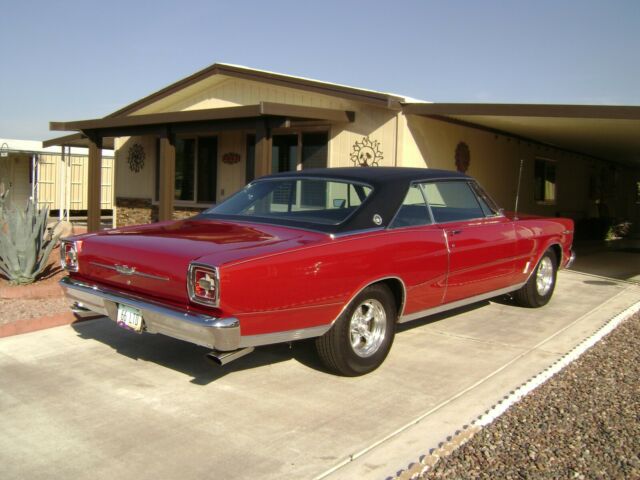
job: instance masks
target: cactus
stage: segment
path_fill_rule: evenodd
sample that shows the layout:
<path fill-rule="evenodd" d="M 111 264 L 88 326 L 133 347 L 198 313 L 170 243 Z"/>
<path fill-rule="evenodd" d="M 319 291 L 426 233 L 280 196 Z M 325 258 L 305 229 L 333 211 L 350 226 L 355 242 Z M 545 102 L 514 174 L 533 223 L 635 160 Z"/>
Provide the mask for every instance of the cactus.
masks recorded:
<path fill-rule="evenodd" d="M 0 215 L 0 273 L 4 274 L 11 284 L 19 285 L 32 283 L 48 264 L 49 255 L 57 243 L 59 236 L 52 236 L 47 228 L 48 208 L 40 209 L 30 199 L 24 211 L 11 208 L 1 210 Z"/>
<path fill-rule="evenodd" d="M 6 207 L 6 202 L 9 192 L 9 188 L 5 189 L 4 184 L 4 182 L 0 182 L 0 218 L 2 218 L 3 212 Z"/>

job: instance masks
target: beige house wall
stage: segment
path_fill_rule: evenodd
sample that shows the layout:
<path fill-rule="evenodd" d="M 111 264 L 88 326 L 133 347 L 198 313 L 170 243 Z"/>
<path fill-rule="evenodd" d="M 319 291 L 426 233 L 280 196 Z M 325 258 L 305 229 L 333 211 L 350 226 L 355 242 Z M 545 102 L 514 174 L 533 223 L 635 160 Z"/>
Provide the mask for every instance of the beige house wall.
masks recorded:
<path fill-rule="evenodd" d="M 258 104 L 262 102 L 269 102 L 354 111 L 355 121 L 347 124 L 324 127 L 310 127 L 274 132 L 274 134 L 311 130 L 327 130 L 329 135 L 328 162 L 329 167 L 353 166 L 350 156 L 357 142 L 361 144 L 365 137 L 378 144 L 379 165 L 392 166 L 398 163 L 398 155 L 396 137 L 398 112 L 326 95 L 247 80 L 215 76 L 196 87 L 190 87 L 139 110 L 134 114 L 144 114 Z M 116 203 L 118 208 L 139 210 L 134 215 L 135 219 L 153 218 L 153 213 L 141 213 L 154 208 L 155 180 L 156 138 L 152 136 L 115 138 L 116 164 Z M 256 132 L 246 130 L 210 132 L 218 138 L 218 162 L 217 197 L 220 202 L 244 186 L 246 175 L 246 135 Z M 140 172 L 132 172 L 128 164 L 129 149 L 137 143 L 143 147 L 145 154 L 145 166 Z M 222 162 L 223 155 L 230 152 L 241 154 L 241 161 L 231 165 Z M 190 203 L 176 201 L 176 208 L 202 207 Z M 117 223 L 130 222 L 121 215 L 116 215 Z"/>
<path fill-rule="evenodd" d="M 634 208 L 632 199 L 615 196 L 613 181 L 603 180 L 603 173 L 612 168 L 613 164 L 551 147 L 529 142 L 479 129 L 415 115 L 401 115 L 400 124 L 404 132 L 401 141 L 402 160 L 400 166 L 425 167 L 455 170 L 455 150 L 460 141 L 469 146 L 471 162 L 467 173 L 478 179 L 501 206 L 508 210 L 513 210 L 517 188 L 520 160 L 524 159 L 519 205 L 519 211 L 526 213 L 554 216 L 559 214 L 578 218 L 597 217 L 602 209 L 595 201 L 599 199 L 605 204 L 610 216 L 630 218 Z M 554 161 L 557 167 L 556 192 L 556 202 L 549 204 L 534 201 L 534 166 L 536 158 Z M 615 175 L 624 175 L 625 168 L 614 166 Z"/>
<path fill-rule="evenodd" d="M 577 219 L 604 216 L 634 219 L 639 211 L 633 194 L 637 171 L 562 150 L 517 139 L 513 137 L 416 115 L 405 115 L 400 112 L 328 95 L 249 80 L 215 75 L 136 111 L 133 115 L 250 105 L 267 102 L 354 111 L 355 122 L 329 126 L 328 167 L 355 166 L 351 157 L 366 138 L 377 146 L 378 166 L 426 167 L 455 170 L 455 150 L 460 141 L 466 143 L 470 150 L 471 160 L 468 174 L 478 179 L 502 207 L 509 211 L 514 208 L 520 162 L 524 159 L 519 208 L 522 213 L 570 216 Z M 116 138 L 116 195 L 122 208 L 141 210 L 133 217 L 150 221 L 155 215 L 156 138 L 152 136 Z M 218 157 L 217 198 L 222 201 L 244 186 L 246 175 L 246 136 L 254 131 L 238 131 L 210 132 L 218 137 Z M 534 167 L 536 157 L 552 161 L 557 165 L 556 201 L 548 204 L 534 201 Z M 139 172 L 132 172 L 128 165 L 128 151 L 137 142 L 145 151 L 145 167 Z M 177 216 L 184 216 L 204 206 L 176 201 Z M 238 153 L 241 158 L 240 162 L 230 165 L 222 161 L 224 153 Z M 628 194 L 619 195 L 614 189 L 615 183 L 628 185 Z M 292 133 L 306 130 L 301 128 L 272 133 Z M 316 126 L 307 129 L 326 129 Z"/>
<path fill-rule="evenodd" d="M 37 153 L 36 184 L 36 195 L 39 208 L 48 207 L 50 211 L 68 207 L 71 210 L 87 210 L 88 157 L 84 155 L 65 155 L 63 163 L 61 154 L 49 153 Z M 7 183 L 6 188 L 10 186 L 9 201 L 16 206 L 24 205 L 32 194 L 32 189 L 30 176 L 33 153 L 12 153 L 0 163 L 0 182 Z M 102 162 L 101 209 L 109 210 L 113 208 L 114 179 L 114 161 L 112 157 L 104 156 Z"/>

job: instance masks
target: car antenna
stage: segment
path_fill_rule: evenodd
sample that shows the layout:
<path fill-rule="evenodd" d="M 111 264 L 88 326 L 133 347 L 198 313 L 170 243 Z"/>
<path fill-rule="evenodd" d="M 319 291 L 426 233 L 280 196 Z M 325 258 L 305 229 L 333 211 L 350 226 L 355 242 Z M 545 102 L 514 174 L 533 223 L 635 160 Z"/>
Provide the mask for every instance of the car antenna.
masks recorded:
<path fill-rule="evenodd" d="M 518 212 L 519 192 L 520 194 L 521 180 L 524 163 L 524 159 L 521 159 L 520 164 L 519 171 L 517 188 L 515 200 L 514 213 L 513 217 L 515 221 L 516 220 L 518 219 L 517 212 Z"/>

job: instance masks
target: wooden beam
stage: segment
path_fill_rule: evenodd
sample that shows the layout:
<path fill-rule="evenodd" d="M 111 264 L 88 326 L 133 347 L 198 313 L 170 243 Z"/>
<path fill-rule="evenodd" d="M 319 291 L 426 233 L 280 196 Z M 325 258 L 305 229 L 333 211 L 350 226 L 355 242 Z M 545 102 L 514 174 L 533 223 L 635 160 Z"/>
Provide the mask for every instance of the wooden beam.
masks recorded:
<path fill-rule="evenodd" d="M 260 105 L 250 105 L 246 106 L 241 106 L 207 109 L 139 115 L 123 117 L 108 117 L 96 119 L 66 122 L 50 122 L 50 130 L 68 131 L 79 130 L 83 131 L 101 129 L 124 127 L 155 125 L 160 125 L 174 123 L 214 120 L 255 117 L 260 115 Z"/>
<path fill-rule="evenodd" d="M 101 224 L 101 180 L 102 158 L 102 146 L 100 140 L 89 140 L 88 161 L 88 183 L 87 190 L 88 194 L 87 203 L 87 228 L 88 232 L 95 232 L 100 230 Z"/>
<path fill-rule="evenodd" d="M 259 119 L 256 123 L 255 157 L 255 174 L 254 178 L 258 178 L 271 173 L 272 153 L 272 147 L 271 132 L 266 120 L 267 119 Z"/>
<path fill-rule="evenodd" d="M 413 114 L 427 116 L 435 115 L 448 116 L 490 116 L 523 117 L 562 118 L 583 119 L 612 119 L 635 120 L 640 119 L 640 106 L 581 105 L 539 104 L 492 104 L 470 103 L 416 103 L 404 105 L 402 109 L 404 114 Z"/>
<path fill-rule="evenodd" d="M 177 126 L 188 123 L 234 121 L 265 116 L 314 120 L 322 120 L 334 123 L 344 123 L 353 122 L 356 113 L 349 111 L 267 102 L 262 102 L 256 105 L 239 106 L 163 113 L 138 115 L 125 117 L 108 117 L 97 119 L 63 122 L 50 122 L 50 129 L 57 131 L 81 131 L 85 133 L 99 131 L 102 137 L 123 136 L 140 134 L 137 129 L 151 129 L 155 127 L 161 128 L 169 124 Z"/>
<path fill-rule="evenodd" d="M 158 172 L 159 178 L 159 210 L 158 221 L 172 220 L 174 207 L 175 183 L 175 159 L 176 153 L 174 144 L 171 140 L 171 136 L 166 136 L 160 139 L 160 171 Z"/>
<path fill-rule="evenodd" d="M 323 120 L 335 123 L 347 123 L 355 121 L 355 113 L 350 111 L 313 107 L 267 102 L 260 102 L 260 114 L 267 115 L 314 120 Z"/>

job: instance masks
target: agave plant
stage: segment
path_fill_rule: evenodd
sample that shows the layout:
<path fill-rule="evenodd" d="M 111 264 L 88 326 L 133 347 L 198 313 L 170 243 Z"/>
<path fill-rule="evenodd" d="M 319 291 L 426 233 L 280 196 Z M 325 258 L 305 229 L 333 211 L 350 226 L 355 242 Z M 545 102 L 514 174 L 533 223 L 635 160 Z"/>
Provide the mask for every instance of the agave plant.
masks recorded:
<path fill-rule="evenodd" d="M 4 182 L 0 182 L 0 218 L 2 218 L 3 211 L 4 211 L 7 198 L 9 193 L 9 189 L 5 189 L 4 186 Z"/>
<path fill-rule="evenodd" d="M 0 210 L 0 272 L 5 275 L 11 284 L 18 285 L 32 283 L 48 264 L 49 255 L 57 243 L 59 235 L 53 236 L 47 230 L 48 208 L 39 209 L 33 201 L 29 200 L 24 211 L 12 208 Z"/>

